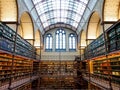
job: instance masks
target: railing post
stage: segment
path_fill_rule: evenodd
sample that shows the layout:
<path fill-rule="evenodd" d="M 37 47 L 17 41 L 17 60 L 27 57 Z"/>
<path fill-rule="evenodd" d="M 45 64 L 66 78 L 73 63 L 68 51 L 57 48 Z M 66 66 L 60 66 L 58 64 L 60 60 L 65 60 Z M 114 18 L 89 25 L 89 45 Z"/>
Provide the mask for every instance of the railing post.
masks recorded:
<path fill-rule="evenodd" d="M 16 47 L 17 34 L 18 30 L 18 25 L 19 25 L 17 21 L 16 24 L 16 28 L 15 37 L 13 38 L 15 38 L 13 51 L 12 57 L 12 61 L 11 72 L 9 83 L 8 89 L 11 90 L 13 90 L 11 88 L 13 75 L 14 64 L 14 60 Z"/>

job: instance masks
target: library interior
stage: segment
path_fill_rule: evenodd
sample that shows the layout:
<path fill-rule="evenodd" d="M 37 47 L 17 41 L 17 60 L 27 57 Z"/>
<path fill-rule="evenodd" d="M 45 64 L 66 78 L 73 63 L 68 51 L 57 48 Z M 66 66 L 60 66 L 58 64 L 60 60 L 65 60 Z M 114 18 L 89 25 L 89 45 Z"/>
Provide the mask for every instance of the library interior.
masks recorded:
<path fill-rule="evenodd" d="M 0 90 L 120 90 L 120 0 L 0 0 Z"/>

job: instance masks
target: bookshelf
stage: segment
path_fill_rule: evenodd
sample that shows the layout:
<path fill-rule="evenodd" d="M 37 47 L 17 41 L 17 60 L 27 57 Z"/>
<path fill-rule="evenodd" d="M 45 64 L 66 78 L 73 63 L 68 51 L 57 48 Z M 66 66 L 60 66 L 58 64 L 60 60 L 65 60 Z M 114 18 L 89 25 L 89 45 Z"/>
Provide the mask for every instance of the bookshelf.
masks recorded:
<path fill-rule="evenodd" d="M 30 90 L 31 86 L 31 82 L 34 77 L 38 78 L 36 73 L 38 73 L 39 69 L 39 64 L 40 62 L 36 60 L 36 48 L 30 44 L 27 40 L 24 39 L 13 30 L 5 24 L 0 22 L 0 88 L 3 89 L 8 88 L 9 85 L 11 86 L 9 88 L 14 88 L 15 85 L 15 89 L 12 90 Z M 22 84 L 23 81 L 24 83 L 24 85 L 20 85 Z M 22 79 L 22 82 L 18 82 L 21 81 Z"/>
<path fill-rule="evenodd" d="M 10 52 L 13 52 L 14 44 L 15 37 L 13 36 L 15 36 L 15 32 L 7 26 L 1 23 L 0 24 L 0 49 Z"/>
<path fill-rule="evenodd" d="M 35 59 L 36 55 L 35 56 L 36 52 L 35 54 L 36 50 L 35 47 L 30 44 L 30 43 L 25 40 L 19 35 L 17 35 L 16 44 L 16 52 L 15 53 L 19 55 L 20 55 L 31 58 Z"/>
<path fill-rule="evenodd" d="M 85 53 L 87 53 L 86 56 L 88 59 L 98 56 L 106 54 L 105 53 L 105 44 L 104 46 L 105 39 L 104 41 L 104 36 L 102 33 L 100 36 L 88 45 L 85 49 Z"/>
<path fill-rule="evenodd" d="M 7 51 L 8 52 L 17 54 L 18 55 L 24 56 L 29 58 L 36 59 L 36 51 L 35 47 L 30 44 L 27 40 L 23 39 L 20 35 L 16 34 L 16 32 L 9 27 L 7 25 L 0 22 L 0 49 L 4 51 Z M 14 53 L 14 49 L 14 48 L 16 44 L 16 49 Z M 16 43 L 15 40 L 15 36 L 16 38 Z"/>
<path fill-rule="evenodd" d="M 74 82 L 74 78 L 70 77 L 66 77 L 62 78 L 63 77 L 59 78 L 61 77 L 45 77 L 41 78 L 41 80 L 40 89 L 73 89 L 75 86 Z"/>
<path fill-rule="evenodd" d="M 117 49 L 120 50 L 120 26 L 118 26 L 116 28 L 117 38 L 118 42 L 117 40 Z"/>
<path fill-rule="evenodd" d="M 118 50 L 120 50 L 120 25 L 119 27 L 120 23 L 120 22 L 118 22 L 113 25 L 107 30 L 106 31 L 107 38 L 108 48 L 108 52 L 112 52 Z"/>
<path fill-rule="evenodd" d="M 9 80 L 11 73 L 12 60 L 11 57 L 8 57 L 0 56 L 0 86 L 4 85 L 9 83 Z M 5 54 L 5 56 L 6 56 L 6 55 Z"/>
<path fill-rule="evenodd" d="M 15 57 L 14 62 L 13 68 L 13 72 L 11 72 L 12 64 L 12 56 L 10 55 L 4 54 L 6 55 L 2 54 L 4 55 L 0 55 L 0 86 L 2 86 L 9 83 L 9 80 L 12 75 L 12 82 L 17 81 L 21 79 L 23 79 L 29 77 L 31 72 L 32 72 L 32 60 L 22 58 L 18 57 Z"/>
<path fill-rule="evenodd" d="M 0 54 L 0 88 L 8 88 L 8 86 L 11 78 L 12 82 L 11 81 L 12 85 L 11 85 L 13 89 L 14 90 L 29 90 L 29 87 L 30 89 L 32 84 L 31 81 L 35 81 L 34 80 L 32 77 L 39 75 L 37 74 L 40 69 L 39 68 L 40 62 L 27 58 L 16 56 L 14 58 L 14 63 L 12 67 L 12 56 L 11 54 L 1 53 Z M 25 83 L 23 85 L 21 82 L 21 81 Z M 39 77 L 34 78 L 37 80 L 38 78 Z M 10 69 L 14 68 L 13 69 L 13 70 Z M 28 83 L 30 84 L 25 84 Z"/>
<path fill-rule="evenodd" d="M 60 61 L 62 62 L 56 61 L 41 61 L 40 66 L 40 81 L 41 81 L 40 85 L 40 89 L 71 89 L 75 86 L 74 83 L 74 77 L 78 76 L 77 75 L 77 72 L 74 67 L 74 62 L 72 61 Z"/>
<path fill-rule="evenodd" d="M 110 58 L 101 60 L 97 60 L 93 61 L 93 74 L 96 74 L 98 77 L 99 79 L 99 77 L 105 79 L 103 80 L 108 80 L 110 75 L 111 79 L 112 84 L 113 83 L 116 83 L 118 86 L 120 82 L 120 57 L 112 57 Z"/>
<path fill-rule="evenodd" d="M 102 34 L 97 38 L 90 43 L 90 44 L 85 47 L 85 51 L 83 55 L 85 55 L 84 59 L 83 57 L 84 60 L 89 59 L 100 56 L 111 53 L 112 52 L 114 52 L 120 50 L 120 21 L 117 22 L 110 27 L 106 30 L 105 30 L 104 34 Z"/>
<path fill-rule="evenodd" d="M 14 68 L 13 73 L 15 73 L 13 78 L 13 82 L 14 81 L 22 79 L 29 77 L 30 77 L 30 73 L 32 72 L 32 65 L 33 61 L 29 59 L 19 58 L 15 58 L 14 63 Z"/>
<path fill-rule="evenodd" d="M 103 74 L 107 74 L 105 75 L 110 74 L 114 76 L 120 76 L 120 69 L 119 71 L 120 65 L 120 57 L 112 57 L 114 58 L 109 58 L 109 60 L 106 59 L 102 60 L 97 60 L 93 61 L 93 69 L 94 73 Z"/>
<path fill-rule="evenodd" d="M 58 61 L 43 61 L 45 62 L 41 62 L 40 67 L 40 71 L 41 75 L 61 75 L 59 74 L 66 75 L 74 75 L 75 74 L 74 63 L 73 61 L 62 61 L 61 63 Z"/>
<path fill-rule="evenodd" d="M 95 60 L 97 61 L 93 61 L 93 72 L 99 74 L 110 74 L 111 70 L 110 64 L 110 60 Z"/>
<path fill-rule="evenodd" d="M 10 85 L 10 88 L 14 88 L 14 86 L 17 88 L 14 90 L 27 90 L 29 89 L 30 83 L 28 84 L 26 84 L 26 80 L 30 82 L 31 82 L 33 77 L 37 75 L 36 73 L 39 73 L 39 63 L 36 59 L 36 48 L 32 45 L 26 40 L 24 39 L 13 30 L 5 24 L 0 22 L 0 88 L 4 89 L 9 87 L 8 86 Z M 22 86 L 18 89 L 19 85 L 21 85 L 22 82 L 25 82 L 24 83 L 22 88 Z M 23 80 L 20 83 L 19 81 Z M 16 84 L 14 85 L 12 84 Z"/>
<path fill-rule="evenodd" d="M 38 75 L 40 72 L 40 62 L 39 61 L 35 61 L 34 59 L 33 64 L 33 75 Z"/>
<path fill-rule="evenodd" d="M 109 52 L 116 50 L 116 39 L 117 41 L 116 29 L 115 28 L 110 30 L 107 32 L 108 43 L 108 47 L 109 49 L 108 48 Z"/>
<path fill-rule="evenodd" d="M 112 75 L 117 76 L 119 76 L 120 78 L 120 57 L 114 57 L 116 58 L 111 58 L 110 61 L 111 68 L 112 70 Z"/>

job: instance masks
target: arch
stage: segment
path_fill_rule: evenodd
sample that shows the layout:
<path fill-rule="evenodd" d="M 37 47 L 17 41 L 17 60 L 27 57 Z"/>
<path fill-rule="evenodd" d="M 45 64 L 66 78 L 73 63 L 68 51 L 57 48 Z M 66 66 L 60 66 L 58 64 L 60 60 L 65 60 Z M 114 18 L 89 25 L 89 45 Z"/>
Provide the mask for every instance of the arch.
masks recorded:
<path fill-rule="evenodd" d="M 34 46 L 36 47 L 40 47 L 41 39 L 40 31 L 38 30 L 36 30 L 35 35 L 35 39 Z"/>
<path fill-rule="evenodd" d="M 0 21 L 7 22 L 14 22 L 18 21 L 18 17 L 17 19 L 18 15 L 18 11 L 17 7 L 18 9 L 17 4 L 17 0 L 0 0 Z"/>
<path fill-rule="evenodd" d="M 97 12 L 93 12 L 90 17 L 89 22 L 87 28 L 87 40 L 91 40 L 95 39 L 103 32 L 101 28 L 100 21 L 100 17 L 98 13 Z"/>
<path fill-rule="evenodd" d="M 33 43 L 34 39 L 34 28 L 31 16 L 30 15 L 28 12 L 24 12 L 21 17 L 20 20 L 20 27 L 19 25 L 20 29 L 19 27 L 20 31 L 22 31 L 22 37 L 28 41 L 33 45 L 34 41 Z M 19 30 L 18 29 L 18 31 L 19 31 Z"/>
<path fill-rule="evenodd" d="M 17 32 L 22 38 L 23 36 L 23 30 L 21 25 L 19 25 L 18 28 L 18 32 Z"/>
<path fill-rule="evenodd" d="M 119 3 L 119 8 L 118 12 L 119 18 L 120 20 L 120 5 Z"/>
<path fill-rule="evenodd" d="M 81 31 L 80 40 L 80 44 L 81 48 L 84 48 L 86 45 L 86 31 L 84 30 Z"/>
<path fill-rule="evenodd" d="M 104 2 L 104 6 L 103 10 L 104 8 L 103 13 L 103 20 L 106 21 L 118 21 L 116 20 L 120 19 L 120 11 L 119 13 L 120 9 L 120 0 L 105 0 Z"/>

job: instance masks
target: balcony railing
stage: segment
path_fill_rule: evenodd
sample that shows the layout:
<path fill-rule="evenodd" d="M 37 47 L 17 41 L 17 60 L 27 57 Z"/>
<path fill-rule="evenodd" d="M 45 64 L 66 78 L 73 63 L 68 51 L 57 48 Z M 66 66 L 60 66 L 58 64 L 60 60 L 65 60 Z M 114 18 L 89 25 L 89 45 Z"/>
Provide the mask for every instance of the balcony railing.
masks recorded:
<path fill-rule="evenodd" d="M 105 31 L 105 34 L 104 34 L 102 34 L 96 39 L 92 42 L 86 47 L 83 55 L 81 55 L 83 61 L 84 60 L 89 59 L 95 57 L 103 55 L 108 54 L 114 51 L 120 50 L 120 21 L 119 21 L 113 25 Z M 104 35 L 105 35 L 105 37 L 104 39 Z M 105 39 L 106 38 L 106 41 Z"/>
<path fill-rule="evenodd" d="M 0 23 L 0 49 L 11 53 L 14 53 L 14 49 L 15 45 L 16 45 L 15 51 L 15 54 L 23 56 L 30 58 L 36 59 L 36 51 L 35 47 L 31 45 L 28 41 L 24 39 L 19 35 L 17 34 L 16 40 L 16 44 L 15 43 L 15 40 L 16 32 L 7 26 L 7 25 Z"/>
<path fill-rule="evenodd" d="M 101 89 L 110 90 L 111 86 L 110 88 L 110 84 L 111 83 L 113 90 L 119 90 L 120 88 L 120 78 L 112 77 L 111 78 L 111 82 L 110 82 L 109 77 L 109 76 L 104 75 L 100 74 L 102 75 L 98 74 L 94 74 L 84 73 L 83 76 L 84 79 L 93 84 L 101 88 Z"/>

